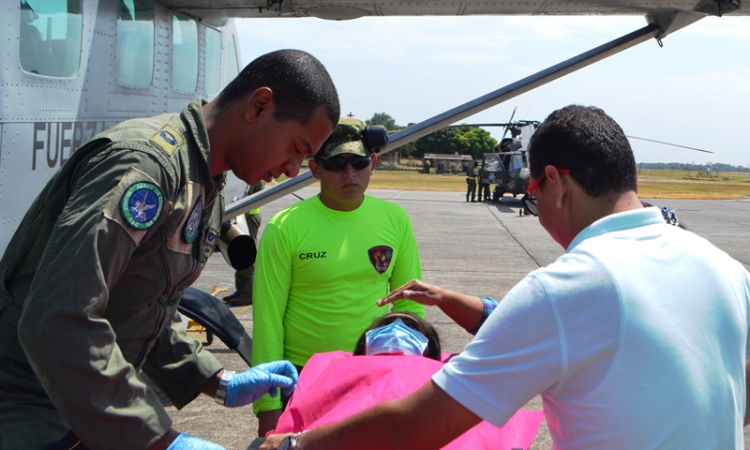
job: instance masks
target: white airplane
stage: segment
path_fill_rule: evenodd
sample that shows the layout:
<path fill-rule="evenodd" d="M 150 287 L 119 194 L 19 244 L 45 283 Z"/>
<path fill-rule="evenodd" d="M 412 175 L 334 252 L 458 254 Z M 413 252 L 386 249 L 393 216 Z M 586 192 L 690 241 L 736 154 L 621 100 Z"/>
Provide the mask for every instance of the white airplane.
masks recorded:
<path fill-rule="evenodd" d="M 647 24 L 642 28 L 392 135 L 388 151 L 649 39 L 660 39 L 707 16 L 750 15 L 750 6 L 737 0 L 539 0 L 510 2 L 491 0 L 482 1 L 334 0 L 170 0 L 5 0 L 3 7 L 4 26 L 0 30 L 0 38 L 4 43 L 0 71 L 0 255 L 4 250 L 30 204 L 47 181 L 81 144 L 106 128 L 126 119 L 179 111 L 194 97 L 212 98 L 240 71 L 240 62 L 234 18 L 315 17 L 334 20 L 353 19 L 365 16 L 567 15 L 643 15 Z M 309 172 L 227 206 L 227 214 L 238 215 L 313 182 Z M 231 200 L 241 198 L 242 183 L 226 196 Z"/>

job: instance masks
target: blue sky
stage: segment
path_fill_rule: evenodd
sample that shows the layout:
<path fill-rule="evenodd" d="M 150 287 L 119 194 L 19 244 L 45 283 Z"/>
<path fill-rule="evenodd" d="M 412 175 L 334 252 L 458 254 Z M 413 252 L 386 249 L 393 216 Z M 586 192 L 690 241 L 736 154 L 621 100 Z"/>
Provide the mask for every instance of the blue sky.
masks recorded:
<path fill-rule="evenodd" d="M 297 48 L 314 54 L 326 65 L 339 91 L 343 112 L 365 120 L 377 112 L 388 112 L 400 125 L 420 122 L 646 25 L 642 17 L 585 17 L 414 17 L 368 18 L 338 22 L 315 19 L 245 19 L 237 21 L 244 64 L 263 53 L 284 48 Z M 710 17 L 665 38 L 663 49 L 651 40 L 460 122 L 506 122 L 517 105 L 516 119 L 543 120 L 551 111 L 571 103 L 599 106 L 618 121 L 628 135 L 712 150 L 713 155 L 635 140 L 631 141 L 638 162 L 719 162 L 750 167 L 750 17 Z M 487 129 L 498 138 L 502 129 Z"/>

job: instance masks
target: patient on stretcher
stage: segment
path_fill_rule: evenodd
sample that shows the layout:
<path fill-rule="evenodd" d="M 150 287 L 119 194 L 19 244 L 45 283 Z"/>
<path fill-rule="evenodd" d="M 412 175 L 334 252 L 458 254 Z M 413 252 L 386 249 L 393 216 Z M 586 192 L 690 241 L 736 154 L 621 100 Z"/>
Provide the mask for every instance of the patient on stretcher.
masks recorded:
<path fill-rule="evenodd" d="M 336 422 L 383 401 L 404 397 L 414 392 L 431 378 L 452 355 L 441 353 L 439 337 L 433 326 L 417 316 L 406 312 L 390 313 L 376 320 L 360 337 L 353 354 L 341 351 L 316 354 L 308 362 L 300 375 L 298 386 L 290 400 L 273 433 L 288 433 L 308 430 L 330 423 Z M 542 412 L 521 410 L 501 429 L 483 421 L 446 446 L 445 449 L 507 449 L 528 448 L 535 436 L 543 417 Z"/>

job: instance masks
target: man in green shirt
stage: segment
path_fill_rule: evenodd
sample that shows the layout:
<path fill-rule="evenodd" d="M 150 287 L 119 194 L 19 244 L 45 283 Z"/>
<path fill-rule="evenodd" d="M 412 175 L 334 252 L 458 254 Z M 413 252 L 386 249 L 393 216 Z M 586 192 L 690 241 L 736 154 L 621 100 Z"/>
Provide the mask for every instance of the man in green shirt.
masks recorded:
<path fill-rule="evenodd" d="M 313 176 L 320 181 L 321 190 L 318 195 L 279 212 L 267 225 L 260 242 L 253 293 L 253 365 L 284 358 L 301 368 L 314 353 L 338 350 L 353 351 L 358 338 L 374 319 L 389 312 L 375 304 L 377 300 L 387 295 L 388 291 L 422 275 L 417 247 L 409 217 L 400 205 L 364 195 L 378 159 L 370 145 L 365 144 L 365 125 L 356 119 L 343 119 L 310 166 Z M 274 428 L 282 410 L 282 400 L 265 396 L 254 403 L 254 410 L 258 416 L 260 436 Z M 423 306 L 409 301 L 396 301 L 392 309 L 396 311 L 412 311 L 424 317 Z"/>
<path fill-rule="evenodd" d="M 223 189 L 228 169 L 249 185 L 281 175 L 296 176 L 304 156 L 316 153 L 332 131 L 340 114 L 336 89 L 322 64 L 308 53 L 284 49 L 255 59 L 212 101 L 194 100 L 182 112 L 126 121 L 102 133 L 76 151 L 44 189 L 28 211 L 0 261 L 0 449 L 45 450 L 52 447 L 81 450 L 187 449 L 216 450 L 221 446 L 172 430 L 172 423 L 154 390 L 143 379 L 148 375 L 179 409 L 201 393 L 214 396 L 225 406 L 240 406 L 280 386 L 291 390 L 296 372 L 289 362 L 274 363 L 270 368 L 255 367 L 233 376 L 196 341 L 186 335 L 176 310 L 183 292 L 199 276 L 216 243 L 224 209 Z"/>

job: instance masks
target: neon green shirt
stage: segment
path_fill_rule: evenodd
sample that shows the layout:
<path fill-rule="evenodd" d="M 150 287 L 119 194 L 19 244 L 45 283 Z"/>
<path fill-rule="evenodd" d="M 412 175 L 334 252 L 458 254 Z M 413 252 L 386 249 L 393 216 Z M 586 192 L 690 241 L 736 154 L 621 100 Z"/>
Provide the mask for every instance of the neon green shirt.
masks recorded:
<path fill-rule="evenodd" d="M 278 213 L 265 228 L 259 247 L 253 291 L 253 365 L 285 358 L 302 367 L 314 353 L 338 350 L 353 351 L 358 338 L 374 319 L 387 313 L 386 308 L 377 307 L 375 301 L 388 295 L 388 291 L 422 275 L 417 247 L 410 220 L 403 208 L 393 203 L 367 196 L 360 207 L 350 212 L 335 211 L 325 206 L 316 195 Z M 280 400 L 267 395 L 254 403 L 254 412 L 282 409 Z M 412 311 L 424 317 L 424 306 L 407 300 L 393 303 L 393 311 Z"/>

